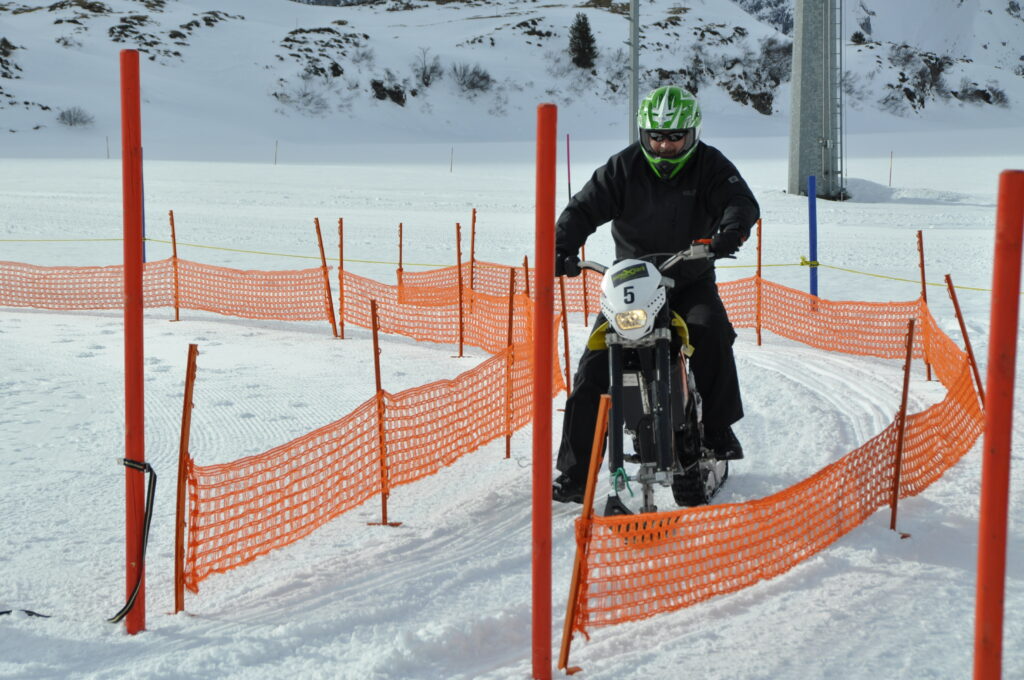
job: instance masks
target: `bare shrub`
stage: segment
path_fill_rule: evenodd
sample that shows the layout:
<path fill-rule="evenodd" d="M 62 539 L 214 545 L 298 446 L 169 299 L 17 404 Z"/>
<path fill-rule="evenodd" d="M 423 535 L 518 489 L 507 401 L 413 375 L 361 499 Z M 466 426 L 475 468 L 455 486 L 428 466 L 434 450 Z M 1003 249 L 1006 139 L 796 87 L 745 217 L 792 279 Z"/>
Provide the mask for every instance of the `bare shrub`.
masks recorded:
<path fill-rule="evenodd" d="M 297 83 L 287 83 L 282 79 L 278 83 L 288 86 L 272 94 L 278 101 L 300 112 L 308 115 L 321 116 L 326 114 L 330 108 L 329 97 L 333 94 L 334 84 L 331 78 L 313 73 L 307 69 L 300 75 Z"/>
<path fill-rule="evenodd" d="M 57 119 L 60 124 L 70 127 L 82 127 L 91 125 L 94 121 L 94 117 L 81 107 L 76 106 L 60 110 Z"/>
<path fill-rule="evenodd" d="M 439 57 L 435 54 L 431 60 L 429 55 L 430 49 L 425 47 L 419 47 L 419 55 L 412 67 L 414 75 L 418 84 L 425 89 L 435 82 L 443 77 L 443 69 Z"/>
<path fill-rule="evenodd" d="M 453 64 L 451 68 L 451 72 L 454 79 L 462 91 L 470 93 L 480 91 L 482 92 L 490 90 L 493 84 L 493 80 L 489 73 L 478 64 L 471 66 L 465 62 Z"/>

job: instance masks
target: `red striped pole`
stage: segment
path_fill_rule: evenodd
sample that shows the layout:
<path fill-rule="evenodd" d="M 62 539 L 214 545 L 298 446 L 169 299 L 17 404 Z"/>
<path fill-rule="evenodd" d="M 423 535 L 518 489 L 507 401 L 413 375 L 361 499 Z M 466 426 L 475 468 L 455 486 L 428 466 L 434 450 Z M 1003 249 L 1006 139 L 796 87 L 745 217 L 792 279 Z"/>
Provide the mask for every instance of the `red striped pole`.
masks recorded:
<path fill-rule="evenodd" d="M 136 50 L 121 50 L 120 57 L 122 135 L 123 247 L 124 271 L 124 356 L 125 378 L 125 458 L 140 463 L 145 462 L 144 401 L 143 297 L 143 241 L 142 164 L 139 57 Z M 145 597 L 144 566 L 141 560 L 144 519 L 144 471 L 125 466 L 126 492 L 126 597 L 130 599 L 136 583 L 142 580 L 134 605 L 124 619 L 129 635 L 145 630 Z"/>
<path fill-rule="evenodd" d="M 1006 545 L 1014 391 L 1022 248 L 1022 233 L 1024 229 L 1024 170 L 1008 170 L 1001 173 L 996 220 L 995 248 L 986 388 L 985 425 L 980 513 L 975 625 L 974 680 L 999 680 L 1001 669 L 1006 558 Z"/>
<path fill-rule="evenodd" d="M 550 680 L 552 655 L 551 620 L 551 510 L 552 459 L 551 450 L 552 428 L 551 423 L 553 362 L 552 357 L 554 269 L 554 245 L 557 106 L 546 102 L 537 108 L 536 192 L 535 221 L 535 269 L 533 362 L 535 371 L 533 389 L 533 540 L 532 548 L 533 594 L 532 660 L 533 677 L 538 680 Z"/>

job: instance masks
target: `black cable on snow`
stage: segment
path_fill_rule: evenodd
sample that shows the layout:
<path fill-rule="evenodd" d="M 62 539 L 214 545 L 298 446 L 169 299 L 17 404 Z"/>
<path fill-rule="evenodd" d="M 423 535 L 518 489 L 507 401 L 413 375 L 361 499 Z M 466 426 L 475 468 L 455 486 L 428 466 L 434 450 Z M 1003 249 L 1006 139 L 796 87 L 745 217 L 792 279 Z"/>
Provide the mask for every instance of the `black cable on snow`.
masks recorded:
<path fill-rule="evenodd" d="M 119 460 L 124 466 L 150 474 L 149 475 L 145 505 L 145 516 L 142 539 L 140 549 L 138 578 L 131 594 L 126 603 L 119 612 L 109 619 L 108 622 L 118 623 L 130 612 L 134 605 L 141 588 L 145 565 L 145 557 L 151 523 L 157 476 L 154 470 L 150 464 L 125 458 Z"/>

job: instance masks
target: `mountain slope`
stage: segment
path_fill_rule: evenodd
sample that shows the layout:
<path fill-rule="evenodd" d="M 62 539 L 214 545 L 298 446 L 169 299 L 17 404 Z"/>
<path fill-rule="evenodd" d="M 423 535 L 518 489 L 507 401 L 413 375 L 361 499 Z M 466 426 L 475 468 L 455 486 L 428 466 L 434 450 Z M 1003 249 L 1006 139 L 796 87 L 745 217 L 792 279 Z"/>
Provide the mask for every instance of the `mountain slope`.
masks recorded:
<path fill-rule="evenodd" d="M 0 153 L 34 155 L 46 146 L 48 155 L 99 155 L 103 137 L 116 137 L 119 117 L 117 51 L 137 48 L 143 55 L 144 116 L 150 150 L 164 156 L 186 149 L 267 147 L 275 140 L 311 145 L 371 141 L 376 135 L 401 140 L 524 139 L 532 134 L 534 106 L 542 100 L 558 103 L 563 127 L 588 138 L 625 137 L 628 124 L 628 3 L 594 0 L 580 4 L 509 0 L 395 0 L 330 7 L 279 0 L 261 2 L 186 0 L 61 0 L 51 3 L 0 1 L 0 127 L 6 139 Z M 884 110 L 897 116 L 1008 120 L 1024 97 L 1024 19 L 1015 0 L 913 0 L 901 3 L 864 0 L 847 6 L 843 33 L 851 39 L 844 52 L 849 109 L 856 111 Z M 792 3 L 753 0 L 678 2 L 670 0 L 641 5 L 642 91 L 672 81 L 698 91 L 707 109 L 737 125 L 763 115 L 774 119 L 781 135 L 788 112 Z M 578 12 L 588 16 L 599 52 L 593 70 L 573 66 L 567 52 L 569 27 Z M 82 125 L 60 125 L 58 115 L 77 107 Z"/>

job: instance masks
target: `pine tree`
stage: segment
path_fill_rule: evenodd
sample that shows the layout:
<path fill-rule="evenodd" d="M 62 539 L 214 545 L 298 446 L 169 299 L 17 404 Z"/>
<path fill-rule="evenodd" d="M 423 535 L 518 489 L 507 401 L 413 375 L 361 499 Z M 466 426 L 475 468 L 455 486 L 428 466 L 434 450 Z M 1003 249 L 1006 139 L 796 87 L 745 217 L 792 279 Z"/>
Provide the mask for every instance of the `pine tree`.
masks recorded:
<path fill-rule="evenodd" d="M 588 69 L 593 68 L 597 54 L 597 50 L 594 37 L 588 20 L 585 14 L 578 12 L 570 28 L 569 51 L 572 61 L 577 67 Z"/>

